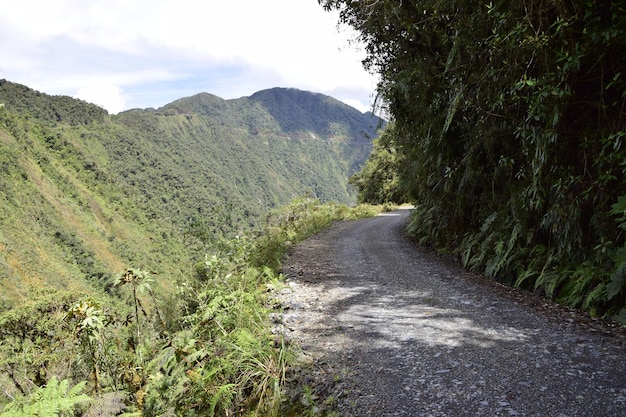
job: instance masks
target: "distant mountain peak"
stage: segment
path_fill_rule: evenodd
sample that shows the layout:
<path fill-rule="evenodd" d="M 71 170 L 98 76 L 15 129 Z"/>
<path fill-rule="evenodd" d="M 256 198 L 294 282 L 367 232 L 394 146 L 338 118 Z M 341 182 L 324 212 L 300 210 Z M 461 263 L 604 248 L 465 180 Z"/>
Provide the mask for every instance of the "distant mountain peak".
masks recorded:
<path fill-rule="evenodd" d="M 226 123 L 248 126 L 253 132 L 268 128 L 268 119 L 259 116 L 261 107 L 279 127 L 281 131 L 295 136 L 313 134 L 317 137 L 326 138 L 349 137 L 353 140 L 371 142 L 372 137 L 381 125 L 381 120 L 371 112 L 364 113 L 330 96 L 324 94 L 287 87 L 274 87 L 256 92 L 250 96 L 227 100 L 205 92 L 176 100 L 156 110 L 166 115 L 185 114 L 195 114 L 217 118 Z M 257 106 L 254 111 L 252 106 Z"/>
<path fill-rule="evenodd" d="M 256 92 L 247 99 L 262 104 L 280 125 L 284 131 L 291 132 L 306 130 L 327 137 L 335 135 L 333 125 L 340 124 L 348 126 L 351 136 L 359 136 L 364 125 L 370 124 L 374 132 L 378 126 L 379 119 L 370 113 L 362 113 L 358 110 L 328 95 L 301 90 L 294 88 L 285 88 L 277 87 Z"/>
<path fill-rule="evenodd" d="M 317 104 L 322 103 L 339 106 L 343 106 L 347 108 L 353 108 L 348 105 L 330 96 L 324 94 L 293 88 L 276 87 L 259 91 L 251 95 L 249 99 L 256 101 L 266 102 L 272 100 L 279 100 L 303 107 L 311 106 L 313 104 Z"/>

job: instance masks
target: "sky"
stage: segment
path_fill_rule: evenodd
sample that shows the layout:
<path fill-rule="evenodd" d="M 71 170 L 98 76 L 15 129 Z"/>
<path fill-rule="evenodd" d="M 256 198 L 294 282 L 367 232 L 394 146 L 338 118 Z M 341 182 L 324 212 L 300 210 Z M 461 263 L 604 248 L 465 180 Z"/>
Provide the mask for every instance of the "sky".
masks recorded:
<path fill-rule="evenodd" d="M 338 14 L 326 12 L 315 0 L 15 0 L 3 3 L 0 18 L 0 78 L 19 83 L 48 94 L 70 96 L 100 105 L 113 114 L 132 108 L 157 108 L 177 99 L 205 91 L 226 99 L 244 97 L 267 88 L 288 87 L 330 95 L 362 111 L 370 111 L 377 79 L 362 68 L 365 51 L 355 41 L 355 32 L 345 26 L 338 26 Z"/>

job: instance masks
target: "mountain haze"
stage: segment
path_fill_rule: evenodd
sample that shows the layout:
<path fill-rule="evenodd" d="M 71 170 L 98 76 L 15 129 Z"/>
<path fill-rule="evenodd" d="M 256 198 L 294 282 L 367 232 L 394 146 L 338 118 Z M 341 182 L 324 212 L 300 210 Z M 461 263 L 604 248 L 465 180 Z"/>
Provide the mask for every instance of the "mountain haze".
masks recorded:
<path fill-rule="evenodd" d="M 207 93 L 179 99 L 158 109 L 135 109 L 113 115 L 94 105 L 67 97 L 50 96 L 2 79 L 0 83 L 0 279 L 4 304 L 9 306 L 39 285 L 90 287 L 108 287 L 110 275 L 133 266 L 155 271 L 164 285 L 191 271 L 194 262 L 222 237 L 258 229 L 268 211 L 306 193 L 325 201 L 354 202 L 354 193 L 346 182 L 368 156 L 380 119 L 350 107 L 330 97 L 303 91 L 277 88 L 229 101 Z"/>

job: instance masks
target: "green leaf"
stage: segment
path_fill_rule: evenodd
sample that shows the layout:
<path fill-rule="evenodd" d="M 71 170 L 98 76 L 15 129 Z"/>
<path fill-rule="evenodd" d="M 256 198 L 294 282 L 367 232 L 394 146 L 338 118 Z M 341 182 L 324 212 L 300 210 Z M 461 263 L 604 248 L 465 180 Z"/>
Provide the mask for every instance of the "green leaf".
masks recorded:
<path fill-rule="evenodd" d="M 615 270 L 611 276 L 610 280 L 606 287 L 607 293 L 607 299 L 610 300 L 612 299 L 625 289 L 626 289 L 626 263 L 622 263 L 619 267 L 615 269 Z"/>

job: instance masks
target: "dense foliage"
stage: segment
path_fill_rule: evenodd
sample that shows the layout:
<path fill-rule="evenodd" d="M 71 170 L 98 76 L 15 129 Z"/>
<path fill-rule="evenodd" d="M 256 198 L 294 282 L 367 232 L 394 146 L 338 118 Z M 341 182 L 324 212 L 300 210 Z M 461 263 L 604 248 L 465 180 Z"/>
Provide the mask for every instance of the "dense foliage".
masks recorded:
<path fill-rule="evenodd" d="M 74 126 L 89 123 L 96 120 L 103 121 L 107 114 L 106 110 L 92 104 L 66 96 L 52 96 L 35 91 L 25 86 L 17 84 L 1 79 L 0 82 L 0 103 L 3 108 L 11 112 L 27 115 L 36 119 L 41 123 L 51 126 L 61 122 L 69 124 Z"/>
<path fill-rule="evenodd" d="M 350 178 L 349 183 L 355 186 L 358 191 L 358 200 L 362 203 L 367 202 L 373 204 L 402 203 L 406 201 L 400 182 L 399 167 L 401 166 L 398 153 L 395 147 L 395 132 L 393 123 L 385 127 L 380 136 L 375 139 L 373 144 L 373 148 L 370 156 L 360 171 L 356 173 Z"/>
<path fill-rule="evenodd" d="M 154 293 L 154 275 L 144 270 L 129 268 L 116 275 L 114 295 L 60 291 L 44 291 L 22 305 L 0 314 L 0 383 L 6 404 L 0 415 L 6 417 L 75 415 L 73 410 L 82 410 L 89 416 L 131 415 L 136 416 L 219 416 L 248 415 L 274 416 L 292 413 L 303 415 L 302 404 L 284 401 L 286 383 L 297 360 L 297 352 L 282 336 L 271 332 L 270 314 L 282 308 L 272 296 L 273 290 L 281 287 L 279 269 L 282 258 L 291 245 L 337 220 L 365 217 L 375 213 L 375 208 L 362 206 L 352 208 L 337 204 L 323 204 L 311 197 L 304 197 L 270 213 L 264 232 L 255 238 L 241 236 L 221 242 L 203 261 L 196 264 L 194 274 L 177 280 L 168 296 Z"/>
<path fill-rule="evenodd" d="M 379 94 L 394 122 L 393 147 L 398 154 L 400 183 L 416 207 L 410 230 L 421 242 L 455 254 L 466 267 L 518 286 L 542 292 L 570 306 L 580 307 L 598 315 L 610 314 L 626 322 L 626 255 L 624 228 L 626 201 L 626 8 L 622 1 L 608 0 L 545 1 L 531 0 L 522 2 L 453 0 L 400 1 L 396 0 L 320 0 L 327 9 L 339 9 L 342 21 L 356 28 L 369 54 L 364 65 L 380 74 Z"/>

